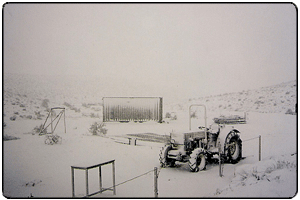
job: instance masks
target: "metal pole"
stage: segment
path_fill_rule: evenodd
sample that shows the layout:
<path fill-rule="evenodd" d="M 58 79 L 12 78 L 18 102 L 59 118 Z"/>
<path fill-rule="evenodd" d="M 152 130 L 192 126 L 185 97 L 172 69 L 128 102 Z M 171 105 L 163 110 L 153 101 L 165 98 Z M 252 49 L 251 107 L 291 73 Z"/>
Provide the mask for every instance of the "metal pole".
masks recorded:
<path fill-rule="evenodd" d="M 112 164 L 113 178 L 113 194 L 116 195 L 116 191 L 115 180 L 115 161 L 113 161 Z"/>
<path fill-rule="evenodd" d="M 259 135 L 259 161 L 261 161 L 261 135 Z"/>
<path fill-rule="evenodd" d="M 72 195 L 73 199 L 75 196 L 75 192 L 74 179 L 74 169 L 71 165 L 72 182 Z"/>
<path fill-rule="evenodd" d="M 51 121 L 51 133 L 53 133 L 53 126 L 52 113 L 52 107 L 50 111 Z"/>
<path fill-rule="evenodd" d="M 64 122 L 65 134 L 66 132 L 66 126 L 65 113 L 65 108 L 64 111 Z"/>
<path fill-rule="evenodd" d="M 154 170 L 154 194 L 155 198 L 158 198 L 158 194 L 157 181 L 158 176 L 157 173 L 157 167 L 155 167 Z"/>
<path fill-rule="evenodd" d="M 88 182 L 88 169 L 84 170 L 86 171 L 86 196 L 87 198 L 89 193 Z"/>

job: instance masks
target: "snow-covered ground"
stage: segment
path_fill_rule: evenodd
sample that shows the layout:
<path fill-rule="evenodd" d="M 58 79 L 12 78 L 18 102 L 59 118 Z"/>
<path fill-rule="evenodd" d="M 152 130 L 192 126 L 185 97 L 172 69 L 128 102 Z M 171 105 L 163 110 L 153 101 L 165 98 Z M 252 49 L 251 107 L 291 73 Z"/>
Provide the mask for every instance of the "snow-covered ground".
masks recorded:
<path fill-rule="evenodd" d="M 154 166 L 159 168 L 158 186 L 158 197 L 289 197 L 294 197 L 297 191 L 297 126 L 296 115 L 284 114 L 287 109 L 293 109 L 296 101 L 294 82 L 271 88 L 268 102 L 287 94 L 289 100 L 278 100 L 268 113 L 267 109 L 271 105 L 262 107 L 262 103 L 253 100 L 253 104 L 258 104 L 263 108 L 250 106 L 249 102 L 244 110 L 240 107 L 236 109 L 229 108 L 220 103 L 215 105 L 213 100 L 218 98 L 220 102 L 228 102 L 223 95 L 208 98 L 164 104 L 164 114 L 168 112 L 176 114 L 177 120 L 164 119 L 165 123 L 148 122 L 142 123 L 106 123 L 105 127 L 108 131 L 105 137 L 92 135 L 88 130 L 93 122 L 102 122 L 102 114 L 101 97 L 89 98 L 89 92 L 72 89 L 63 91 L 58 86 L 53 89 L 38 87 L 34 89 L 29 79 L 22 78 L 14 79 L 9 77 L 4 80 L 4 135 L 19 138 L 14 140 L 3 141 L 3 195 L 7 197 L 72 197 L 71 176 L 71 166 L 96 164 L 110 160 L 115 160 L 116 168 L 116 185 L 140 175 L 149 172 L 141 177 L 117 186 L 115 196 L 109 190 L 94 197 L 154 197 Z M 143 133 L 154 133 L 160 135 L 169 135 L 170 131 L 183 130 L 188 130 L 188 108 L 190 103 L 207 103 L 209 122 L 213 118 L 225 113 L 247 112 L 247 124 L 234 126 L 240 131 L 243 142 L 243 154 L 245 158 L 236 164 L 223 164 L 223 177 L 220 177 L 218 164 L 209 164 L 206 170 L 195 173 L 190 172 L 186 163 L 178 163 L 175 168 L 160 168 L 158 158 L 159 152 L 164 143 L 137 140 L 137 146 L 127 144 L 126 134 Z M 46 108 L 58 106 L 66 108 L 66 127 L 68 133 L 64 133 L 63 121 L 59 123 L 55 132 L 62 137 L 62 143 L 53 145 L 44 144 L 45 137 L 32 134 L 35 127 L 43 123 L 47 115 Z M 75 170 L 75 188 L 76 196 L 85 196 L 85 182 L 84 171 Z M 98 170 L 93 168 L 89 173 L 89 192 L 93 193 L 99 189 Z M 112 187 L 112 172 L 110 164 L 102 168 L 103 187 Z M 262 136 L 262 161 L 258 161 L 258 135 Z M 197 111 L 197 117 L 192 119 L 192 127 L 197 126 L 200 122 L 200 111 Z M 257 90 L 251 98 L 255 99 L 255 93 L 258 101 L 265 90 Z M 240 102 L 241 96 L 233 95 L 232 102 Z"/>

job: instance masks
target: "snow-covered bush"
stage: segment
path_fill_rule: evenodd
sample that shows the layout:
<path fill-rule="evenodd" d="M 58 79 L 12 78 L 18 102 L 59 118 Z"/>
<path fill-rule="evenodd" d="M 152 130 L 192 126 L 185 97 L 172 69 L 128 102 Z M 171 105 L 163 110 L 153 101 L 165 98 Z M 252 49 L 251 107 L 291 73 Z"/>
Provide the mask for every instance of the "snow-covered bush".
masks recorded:
<path fill-rule="evenodd" d="M 102 136 L 107 134 L 107 129 L 103 128 L 105 127 L 105 124 L 102 122 L 94 122 L 89 129 L 89 132 L 93 134 L 91 135 L 100 135 Z"/>

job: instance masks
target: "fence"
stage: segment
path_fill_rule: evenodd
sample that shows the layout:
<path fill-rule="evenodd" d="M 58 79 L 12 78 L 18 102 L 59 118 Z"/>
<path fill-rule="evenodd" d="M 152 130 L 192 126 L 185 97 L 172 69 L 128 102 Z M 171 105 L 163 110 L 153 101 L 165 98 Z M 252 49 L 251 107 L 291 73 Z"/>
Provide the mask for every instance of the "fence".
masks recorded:
<path fill-rule="evenodd" d="M 154 169 L 137 176 L 122 182 L 118 184 L 115 184 L 115 159 L 110 161 L 86 167 L 75 166 L 71 166 L 72 178 L 72 196 L 74 199 L 75 195 L 74 174 L 74 169 L 76 169 L 85 170 L 86 174 L 86 196 L 84 197 L 89 197 L 103 192 L 107 190 L 112 190 L 114 195 L 116 195 L 116 187 L 139 178 L 152 172 L 154 172 L 154 197 L 158 199 L 158 176 L 161 169 L 161 167 L 158 169 L 156 166 Z M 89 194 L 88 174 L 88 170 L 91 169 L 99 167 L 99 182 L 100 190 L 91 194 Z M 101 166 L 106 165 L 108 164 L 112 164 L 113 180 L 113 185 L 110 187 L 106 188 L 102 188 L 101 170 Z M 223 175 L 223 163 L 221 157 L 221 145 L 218 146 L 219 150 L 219 176 L 222 177 Z M 261 161 L 261 136 L 259 135 L 260 136 L 244 140 L 243 142 L 245 142 L 259 138 L 259 161 Z"/>
<path fill-rule="evenodd" d="M 162 101 L 162 97 L 103 97 L 103 122 L 121 121 L 148 121 L 152 120 L 155 121 L 162 122 L 162 108 L 163 110 Z"/>
<path fill-rule="evenodd" d="M 256 139 L 258 139 L 258 144 L 259 142 L 258 147 L 259 145 L 258 153 L 258 157 L 259 159 L 257 160 L 261 161 L 261 156 L 262 152 L 261 147 L 262 147 L 261 142 L 261 135 L 258 136 L 253 138 L 252 138 L 244 140 L 242 141 L 245 142 L 250 141 Z M 219 153 L 219 176 L 222 177 L 223 175 L 223 166 L 222 164 L 223 162 Z M 219 152 L 221 152 L 220 145 L 219 147 Z"/>

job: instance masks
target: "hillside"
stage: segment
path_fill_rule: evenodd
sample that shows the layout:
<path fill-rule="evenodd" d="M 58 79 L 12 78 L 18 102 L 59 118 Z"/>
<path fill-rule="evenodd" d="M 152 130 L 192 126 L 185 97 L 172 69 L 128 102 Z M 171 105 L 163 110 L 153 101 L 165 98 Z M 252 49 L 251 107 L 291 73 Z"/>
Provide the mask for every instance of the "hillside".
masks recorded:
<path fill-rule="evenodd" d="M 296 81 L 288 82 L 266 87 L 262 87 L 254 90 L 244 90 L 240 92 L 232 93 L 225 93 L 223 94 L 189 99 L 189 104 L 205 104 L 209 111 L 216 111 L 221 113 L 225 111 L 244 112 L 274 113 L 286 113 L 289 109 L 295 113 L 295 106 L 297 102 L 296 92 L 297 88 Z M 178 103 L 170 105 L 167 109 L 174 110 L 184 110 L 187 108 L 183 108 L 184 103 L 179 104 Z"/>
<path fill-rule="evenodd" d="M 85 80 L 74 77 L 56 76 L 50 76 L 46 75 L 39 77 L 32 75 L 5 74 L 4 79 L 4 89 L 3 93 L 4 109 L 4 122 L 11 119 L 15 120 L 24 119 L 40 119 L 47 114 L 47 108 L 60 106 L 65 107 L 72 117 L 85 117 L 102 118 L 102 97 L 109 95 L 109 88 L 99 84 L 99 80 L 93 78 Z M 214 112 L 218 115 L 228 112 L 240 112 L 279 113 L 285 113 L 289 110 L 295 113 L 295 106 L 297 102 L 296 91 L 297 89 L 296 80 L 276 85 L 259 88 L 255 90 L 245 90 L 240 92 L 215 95 L 190 99 L 180 102 L 163 96 L 164 100 L 163 110 L 166 117 L 166 113 L 173 113 L 183 112 L 187 113 L 188 109 L 187 105 L 196 104 L 205 104 L 209 112 Z M 115 93 L 121 88 L 112 87 Z M 121 92 L 119 96 L 124 96 Z"/>

